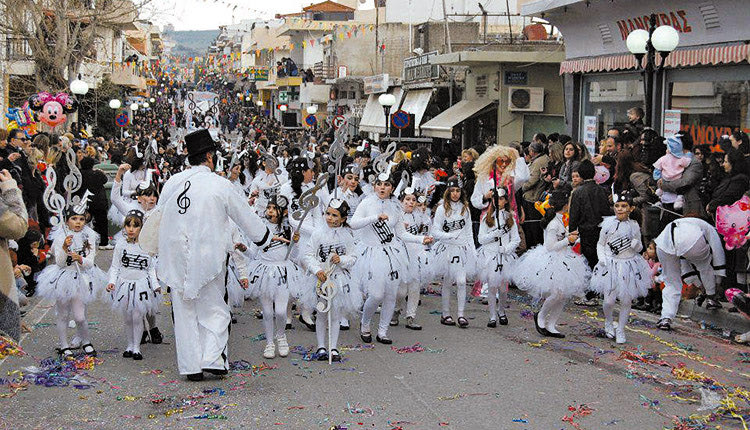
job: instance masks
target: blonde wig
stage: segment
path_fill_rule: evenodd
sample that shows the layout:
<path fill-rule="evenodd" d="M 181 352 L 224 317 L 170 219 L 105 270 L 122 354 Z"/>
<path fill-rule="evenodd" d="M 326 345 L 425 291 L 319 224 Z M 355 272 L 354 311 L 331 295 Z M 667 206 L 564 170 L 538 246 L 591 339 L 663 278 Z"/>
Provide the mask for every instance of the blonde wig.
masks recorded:
<path fill-rule="evenodd" d="M 505 183 L 506 179 L 513 177 L 515 168 L 516 161 L 520 155 L 518 153 L 514 148 L 503 145 L 496 145 L 487 149 L 475 162 L 474 171 L 477 177 L 477 180 L 483 180 L 489 178 L 495 165 L 497 159 L 503 157 L 507 158 L 511 161 L 506 167 L 501 176 L 501 183 Z"/>

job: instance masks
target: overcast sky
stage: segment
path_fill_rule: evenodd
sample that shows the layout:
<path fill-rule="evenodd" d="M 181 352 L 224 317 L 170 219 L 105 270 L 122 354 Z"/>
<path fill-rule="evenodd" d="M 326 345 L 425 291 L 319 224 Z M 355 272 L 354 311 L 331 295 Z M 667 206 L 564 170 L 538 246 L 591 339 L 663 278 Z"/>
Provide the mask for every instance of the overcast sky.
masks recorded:
<path fill-rule="evenodd" d="M 158 24 L 163 25 L 170 23 L 174 25 L 176 30 L 202 30 L 215 29 L 222 25 L 237 23 L 244 19 L 260 18 L 264 19 L 273 18 L 276 13 L 280 14 L 299 12 L 301 8 L 319 0 L 219 0 L 215 2 L 211 0 L 165 0 L 152 3 L 157 10 L 149 12 L 152 21 Z M 234 11 L 225 4 L 239 5 Z"/>

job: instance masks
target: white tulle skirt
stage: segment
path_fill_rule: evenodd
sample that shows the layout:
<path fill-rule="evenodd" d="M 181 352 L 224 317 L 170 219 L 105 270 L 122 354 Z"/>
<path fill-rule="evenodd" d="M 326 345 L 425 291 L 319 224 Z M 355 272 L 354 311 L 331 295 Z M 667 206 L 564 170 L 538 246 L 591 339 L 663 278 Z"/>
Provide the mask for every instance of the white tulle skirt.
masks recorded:
<path fill-rule="evenodd" d="M 436 277 L 449 277 L 455 279 L 462 271 L 465 276 L 467 282 L 474 279 L 477 274 L 477 254 L 473 244 L 460 245 L 456 244 L 449 244 L 438 242 L 432 251 L 433 255 L 432 265 L 433 269 L 432 274 Z"/>
<path fill-rule="evenodd" d="M 355 279 L 353 279 L 350 271 L 346 270 L 336 270 L 331 274 L 329 278 L 333 285 L 335 292 L 332 301 L 331 308 L 335 315 L 344 317 L 357 315 L 362 308 L 363 300 L 363 296 Z M 318 283 L 317 281 L 311 285 L 312 296 L 306 294 L 303 303 L 313 309 L 319 302 L 325 304 L 326 302 L 317 295 L 317 287 Z"/>
<path fill-rule="evenodd" d="M 74 298 L 78 298 L 84 303 L 89 303 L 98 299 L 107 284 L 108 280 L 107 274 L 95 266 L 86 270 L 77 270 L 73 267 L 67 268 L 62 268 L 55 264 L 51 264 L 41 271 L 37 278 L 37 295 L 43 298 L 47 298 L 55 301 L 66 302 Z"/>
<path fill-rule="evenodd" d="M 518 258 L 516 253 L 512 252 L 504 254 L 499 253 L 496 248 L 482 247 L 478 251 L 478 259 L 479 263 L 478 274 L 478 278 L 482 283 L 495 286 L 503 285 L 507 283 L 512 283 L 513 275 Z"/>
<path fill-rule="evenodd" d="M 515 265 L 512 278 L 515 285 L 520 289 L 525 291 L 536 300 L 547 297 L 554 292 L 561 292 L 565 297 L 582 296 L 588 287 L 591 271 L 584 256 L 574 253 L 568 246 L 565 250 L 553 252 L 549 251 L 542 245 L 538 245 L 521 256 Z"/>
<path fill-rule="evenodd" d="M 151 281 L 147 276 L 142 279 L 134 280 L 119 280 L 115 285 L 115 289 L 105 296 L 111 303 L 113 309 L 122 312 L 131 312 L 136 309 L 141 315 L 154 314 L 158 311 L 161 294 L 155 291 L 160 285 L 152 285 Z"/>
<path fill-rule="evenodd" d="M 412 282 L 418 272 L 417 268 L 410 266 L 409 253 L 401 240 L 387 246 L 361 246 L 357 253 L 357 259 L 351 271 L 351 277 L 359 287 L 363 295 L 383 295 L 387 289 L 395 294 L 398 290 L 399 284 Z"/>
<path fill-rule="evenodd" d="M 409 255 L 409 266 L 411 267 L 414 280 L 419 282 L 420 285 L 425 285 L 431 282 L 434 277 L 432 273 L 433 267 L 432 261 L 433 257 L 431 251 L 425 249 L 423 245 L 413 246 L 406 245 Z"/>
<path fill-rule="evenodd" d="M 594 268 L 591 279 L 589 289 L 603 295 L 610 294 L 614 292 L 621 301 L 630 301 L 637 298 L 646 296 L 651 286 L 649 265 L 641 255 L 636 255 L 632 257 L 624 259 L 612 258 L 605 260 L 600 260 Z"/>
<path fill-rule="evenodd" d="M 123 226 L 125 217 L 117 208 L 115 205 L 111 205 L 110 209 L 108 211 L 108 219 L 115 224 L 119 226 Z"/>
<path fill-rule="evenodd" d="M 274 299 L 279 289 L 283 289 L 287 291 L 291 297 L 304 301 L 306 295 L 315 294 L 309 287 L 314 282 L 309 275 L 293 262 L 288 260 L 280 262 L 271 263 L 260 260 L 254 260 L 248 264 L 248 271 L 250 284 L 247 295 L 253 299 L 264 298 Z M 306 301 L 311 301 L 308 295 Z"/>

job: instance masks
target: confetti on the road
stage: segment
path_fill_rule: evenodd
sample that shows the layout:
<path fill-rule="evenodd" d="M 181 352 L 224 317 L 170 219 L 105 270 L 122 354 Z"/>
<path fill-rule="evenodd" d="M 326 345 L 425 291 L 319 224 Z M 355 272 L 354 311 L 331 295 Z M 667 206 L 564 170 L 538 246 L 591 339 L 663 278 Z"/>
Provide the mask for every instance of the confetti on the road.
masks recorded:
<path fill-rule="evenodd" d="M 9 356 L 22 356 L 26 354 L 17 343 L 11 339 L 4 336 L 0 336 L 0 360 L 1 360 Z"/>
<path fill-rule="evenodd" d="M 576 406 L 568 406 L 568 411 L 572 413 L 569 415 L 566 414 L 562 419 L 563 422 L 567 422 L 571 424 L 575 429 L 580 430 L 583 428 L 580 425 L 576 420 L 591 415 L 594 410 L 583 403 L 582 405 Z"/>
<path fill-rule="evenodd" d="M 402 348 L 391 347 L 392 350 L 397 352 L 399 354 L 417 353 L 426 351 L 425 350 L 424 346 L 423 348 L 419 343 L 417 343 L 411 346 L 401 347 Z"/>
<path fill-rule="evenodd" d="M 347 406 L 345 410 L 350 414 L 353 415 L 365 415 L 372 416 L 374 415 L 374 411 L 370 408 L 363 408 L 359 407 L 359 403 L 352 405 L 348 402 L 347 401 Z"/>
<path fill-rule="evenodd" d="M 529 421 L 525 419 L 513 419 L 512 422 L 519 423 L 523 423 L 527 424 Z"/>

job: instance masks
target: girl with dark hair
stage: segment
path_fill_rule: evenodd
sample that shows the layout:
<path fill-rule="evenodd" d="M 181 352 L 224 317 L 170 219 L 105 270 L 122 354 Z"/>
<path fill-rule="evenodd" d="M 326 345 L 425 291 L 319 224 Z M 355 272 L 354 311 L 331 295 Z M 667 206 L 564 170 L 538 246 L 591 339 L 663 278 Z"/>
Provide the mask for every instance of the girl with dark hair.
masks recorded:
<path fill-rule="evenodd" d="M 558 178 L 560 182 L 566 182 L 572 185 L 572 174 L 577 168 L 580 162 L 580 152 L 578 146 L 573 142 L 567 142 L 563 148 L 563 160 L 559 169 Z"/>
<path fill-rule="evenodd" d="M 545 300 L 539 312 L 535 314 L 535 323 L 537 331 L 542 335 L 558 338 L 566 337 L 556 329 L 556 325 L 566 303 L 572 296 L 582 296 L 588 286 L 591 270 L 585 258 L 571 249 L 579 240 L 578 231 L 568 232 L 565 214 L 568 209 L 569 195 L 567 191 L 555 190 L 549 200 L 549 206 L 541 222 L 544 229 L 544 242 L 525 253 L 519 260 L 513 271 L 513 280 L 519 289 L 526 291 L 536 301 Z"/>
<path fill-rule="evenodd" d="M 738 149 L 730 149 L 724 156 L 723 166 L 727 176 L 721 182 L 714 191 L 711 200 L 705 209 L 714 217 L 717 206 L 730 205 L 739 200 L 748 189 L 749 182 L 747 169 L 744 156 Z"/>

